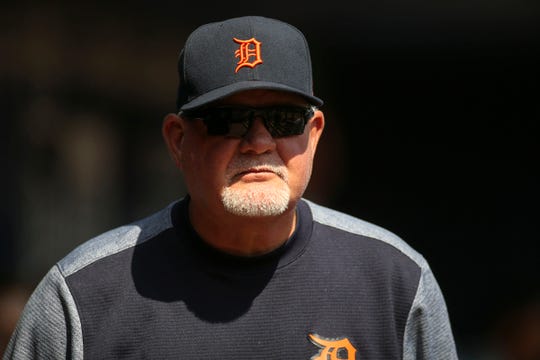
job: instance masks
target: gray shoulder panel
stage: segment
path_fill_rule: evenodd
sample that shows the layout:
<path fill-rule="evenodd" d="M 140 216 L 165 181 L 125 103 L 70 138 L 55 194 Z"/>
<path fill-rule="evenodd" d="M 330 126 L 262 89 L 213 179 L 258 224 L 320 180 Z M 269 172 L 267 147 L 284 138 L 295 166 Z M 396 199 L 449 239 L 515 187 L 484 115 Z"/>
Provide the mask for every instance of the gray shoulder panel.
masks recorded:
<path fill-rule="evenodd" d="M 457 353 L 446 305 L 442 293 L 436 280 L 430 269 L 423 270 L 423 272 L 417 293 L 408 316 L 404 337 L 403 346 L 403 360 L 428 359 L 453 360 L 458 360 Z"/>
<path fill-rule="evenodd" d="M 64 278 L 55 265 L 43 279 L 35 290 L 27 303 L 4 355 L 4 359 L 64 359 L 68 358 L 76 360 L 83 358 L 83 348 L 81 324 L 74 300 Z"/>
<path fill-rule="evenodd" d="M 111 230 L 98 236 L 84 243 L 78 247 L 58 263 L 58 265 L 62 273 L 66 277 L 76 272 L 98 260 L 117 253 L 141 243 L 172 227 L 171 210 L 176 203 L 176 201 L 160 211 L 146 218 L 134 223 Z"/>
<path fill-rule="evenodd" d="M 329 226 L 334 227 L 341 230 L 375 239 L 385 243 L 397 249 L 408 257 L 422 268 L 428 268 L 425 258 L 403 240 L 395 234 L 381 227 L 338 211 L 321 206 L 305 199 L 312 211 L 314 221 Z"/>

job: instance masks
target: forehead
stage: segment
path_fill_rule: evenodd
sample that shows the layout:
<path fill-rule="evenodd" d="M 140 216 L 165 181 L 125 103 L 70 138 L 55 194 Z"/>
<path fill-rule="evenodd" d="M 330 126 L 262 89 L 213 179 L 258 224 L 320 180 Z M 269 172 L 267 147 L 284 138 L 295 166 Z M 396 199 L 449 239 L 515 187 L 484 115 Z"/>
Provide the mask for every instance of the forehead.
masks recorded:
<path fill-rule="evenodd" d="M 307 101 L 302 96 L 288 92 L 272 90 L 257 89 L 255 90 L 247 90 L 232 95 L 217 102 L 216 105 L 238 105 L 254 107 L 259 107 L 277 105 L 289 105 L 304 106 L 308 105 Z"/>

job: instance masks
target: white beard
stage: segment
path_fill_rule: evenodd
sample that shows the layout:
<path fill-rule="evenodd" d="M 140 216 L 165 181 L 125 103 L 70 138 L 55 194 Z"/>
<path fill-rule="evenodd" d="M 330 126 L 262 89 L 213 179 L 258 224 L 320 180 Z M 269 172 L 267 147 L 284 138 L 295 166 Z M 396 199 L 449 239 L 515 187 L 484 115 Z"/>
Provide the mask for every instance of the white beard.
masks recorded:
<path fill-rule="evenodd" d="M 222 189 L 221 198 L 225 210 L 235 215 L 252 217 L 273 216 L 279 215 L 285 212 L 288 207 L 290 199 L 290 190 L 288 184 L 288 172 L 281 160 L 274 157 L 243 157 L 239 156 L 232 161 L 229 165 L 226 174 L 227 185 Z M 282 180 L 277 186 L 274 181 L 272 184 L 254 182 L 238 187 L 234 185 L 233 180 L 234 176 L 242 172 L 253 168 L 273 170 Z"/>

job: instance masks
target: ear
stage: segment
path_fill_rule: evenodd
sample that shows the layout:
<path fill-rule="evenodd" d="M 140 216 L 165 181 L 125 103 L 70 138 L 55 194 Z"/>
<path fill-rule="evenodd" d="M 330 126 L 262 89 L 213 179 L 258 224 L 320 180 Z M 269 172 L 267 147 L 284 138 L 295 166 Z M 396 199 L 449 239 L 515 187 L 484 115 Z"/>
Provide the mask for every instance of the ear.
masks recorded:
<path fill-rule="evenodd" d="M 316 110 L 313 117 L 309 122 L 310 126 L 309 130 L 310 140 L 309 140 L 312 147 L 313 152 L 315 152 L 319 140 L 322 134 L 325 124 L 324 114 L 321 110 Z"/>
<path fill-rule="evenodd" d="M 171 113 L 165 116 L 162 127 L 162 135 L 167 146 L 170 155 L 175 162 L 176 166 L 180 169 L 182 169 L 181 151 L 182 147 L 182 142 L 184 134 L 184 129 L 182 119 L 178 114 Z"/>

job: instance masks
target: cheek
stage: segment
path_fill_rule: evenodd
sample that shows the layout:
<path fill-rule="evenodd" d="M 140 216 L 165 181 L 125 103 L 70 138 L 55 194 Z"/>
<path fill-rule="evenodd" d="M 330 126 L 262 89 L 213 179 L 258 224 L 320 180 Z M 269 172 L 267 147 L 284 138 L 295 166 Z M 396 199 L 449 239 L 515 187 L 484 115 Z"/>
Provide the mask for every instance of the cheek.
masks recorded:
<path fill-rule="evenodd" d="M 182 153 L 182 166 L 184 174 L 186 178 L 186 183 L 189 179 L 189 183 L 190 190 L 197 188 L 218 188 L 222 186 L 226 167 L 229 162 L 231 157 L 235 149 L 226 143 L 211 141 L 215 139 L 210 139 L 210 141 L 200 141 L 197 139 L 186 139 Z"/>
<path fill-rule="evenodd" d="M 292 170 L 295 174 L 295 176 L 300 184 L 298 185 L 306 187 L 310 178 L 312 170 L 313 156 L 312 152 L 308 150 L 305 152 L 291 159 L 291 166 Z"/>
<path fill-rule="evenodd" d="M 301 195 L 307 186 L 311 175 L 313 158 L 314 154 L 313 149 L 308 143 L 307 139 L 298 139 L 299 141 L 292 143 L 291 142 L 287 143 L 284 142 L 283 146 L 278 146 L 279 155 L 286 165 L 289 173 L 289 185 L 292 191 Z"/>

